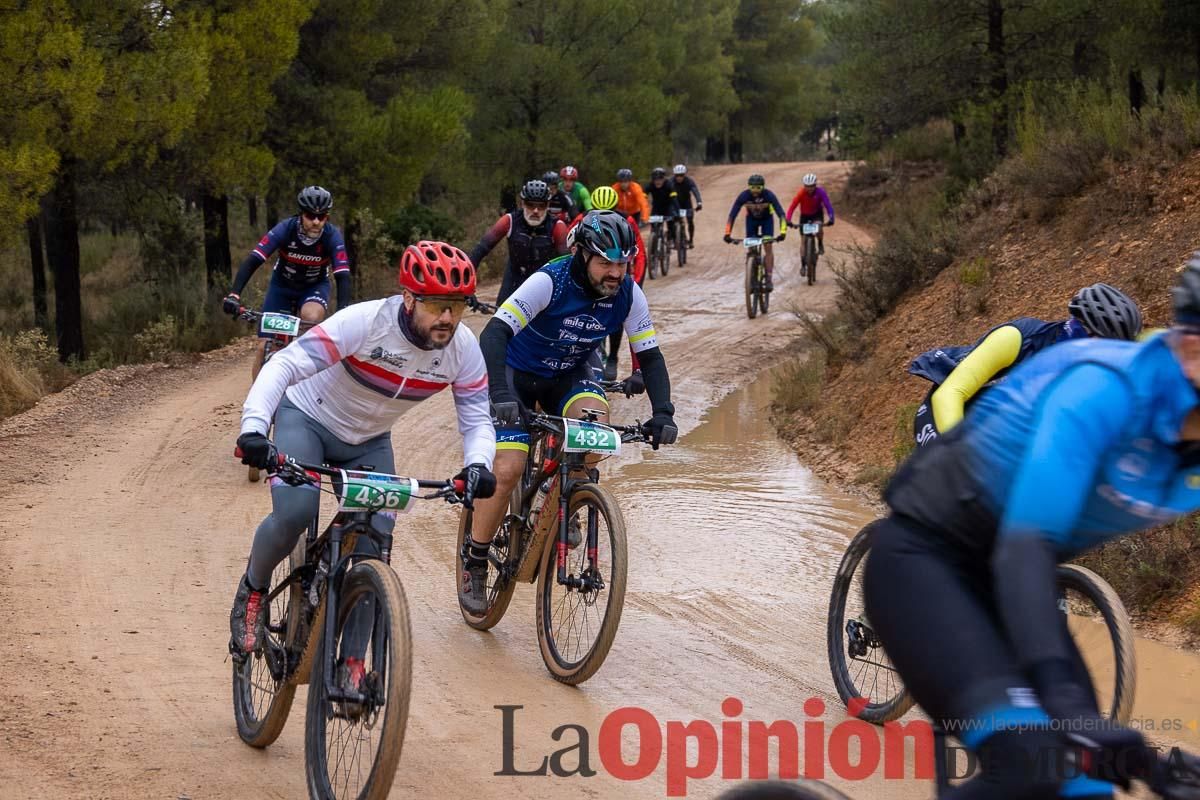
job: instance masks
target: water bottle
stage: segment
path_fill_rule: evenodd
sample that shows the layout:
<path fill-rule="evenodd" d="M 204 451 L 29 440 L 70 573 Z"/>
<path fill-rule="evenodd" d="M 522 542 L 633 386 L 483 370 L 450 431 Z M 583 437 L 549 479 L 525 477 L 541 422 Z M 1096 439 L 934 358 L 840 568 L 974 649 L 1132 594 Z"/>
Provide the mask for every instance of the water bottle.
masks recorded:
<path fill-rule="evenodd" d="M 551 488 L 552 478 L 547 478 L 540 486 L 533 500 L 529 517 L 529 527 L 531 530 L 536 529 L 537 523 Z"/>

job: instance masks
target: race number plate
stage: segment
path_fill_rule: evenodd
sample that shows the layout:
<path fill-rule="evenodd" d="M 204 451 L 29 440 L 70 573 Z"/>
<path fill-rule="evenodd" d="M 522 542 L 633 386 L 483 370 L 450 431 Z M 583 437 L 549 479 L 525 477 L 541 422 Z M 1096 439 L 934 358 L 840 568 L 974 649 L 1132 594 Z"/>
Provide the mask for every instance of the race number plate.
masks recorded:
<path fill-rule="evenodd" d="M 380 473 L 342 470 L 342 496 L 339 511 L 390 511 L 399 512 L 409 510 L 413 504 L 412 498 L 419 488 L 415 479 Z"/>
<path fill-rule="evenodd" d="M 813 222 L 809 222 L 802 225 L 802 231 L 804 235 L 815 235 L 819 233 L 821 224 Z"/>
<path fill-rule="evenodd" d="M 743 241 L 743 245 L 748 248 L 751 247 L 755 247 L 761 245 L 763 240 L 760 238 L 744 238 Z"/>
<path fill-rule="evenodd" d="M 664 221 L 664 217 L 661 215 L 652 215 L 648 218 L 650 223 L 661 223 Z"/>
<path fill-rule="evenodd" d="M 269 312 L 262 314 L 260 321 L 260 332 L 264 333 L 298 337 L 300 333 L 301 320 L 297 317 L 281 313 Z"/>
<path fill-rule="evenodd" d="M 566 420 L 566 440 L 564 446 L 564 452 L 591 452 L 607 454 L 613 454 L 617 453 L 621 444 L 620 435 L 614 429 L 599 423 L 579 420 Z"/>

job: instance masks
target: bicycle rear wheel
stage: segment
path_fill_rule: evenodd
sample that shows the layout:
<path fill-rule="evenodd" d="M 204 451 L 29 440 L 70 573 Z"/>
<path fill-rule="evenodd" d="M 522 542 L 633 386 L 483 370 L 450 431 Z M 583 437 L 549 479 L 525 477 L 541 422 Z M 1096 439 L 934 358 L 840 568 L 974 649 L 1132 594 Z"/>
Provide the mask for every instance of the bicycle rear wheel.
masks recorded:
<path fill-rule="evenodd" d="M 239 737 L 250 746 L 262 748 L 274 742 L 285 727 L 297 686 L 287 668 L 290 651 L 304 643 L 299 642 L 303 604 L 303 590 L 300 581 L 296 580 L 277 596 L 269 606 L 264 647 L 239 663 L 233 662 L 232 695 L 235 719 Z M 299 563 L 303 562 L 305 541 L 302 535 L 290 558 L 280 563 L 273 572 L 271 584 L 273 589 L 287 579 L 296 563 L 296 553 L 299 552 Z"/>
<path fill-rule="evenodd" d="M 386 563 L 371 558 L 354 564 L 343 579 L 334 635 L 335 655 L 331 659 L 322 646 L 313 665 L 306 720 L 306 772 L 310 797 L 328 799 L 384 800 L 389 794 L 401 755 L 411 691 L 411 630 L 406 600 L 400 580 Z M 339 686 L 356 683 L 366 700 L 362 703 L 330 701 L 325 688 L 326 673 L 331 663 L 338 666 L 332 681 Z M 360 670 L 347 668 L 354 658 L 361 659 Z M 361 679 L 350 677 L 361 670 Z"/>
<path fill-rule="evenodd" d="M 556 681 L 573 685 L 584 682 L 598 670 L 610 650 L 618 628 L 623 608 L 627 567 L 627 546 L 625 522 L 614 497 L 598 484 L 586 483 L 577 486 L 568 500 L 568 524 L 579 524 L 585 536 L 584 544 L 564 553 L 568 575 L 580 578 L 587 574 L 599 587 L 583 590 L 560 585 L 557 579 L 558 536 L 547 543 L 540 567 L 536 621 L 539 643 L 544 662 Z M 596 534 L 597 547 L 594 571 L 589 573 L 586 543 L 593 529 Z"/>
<path fill-rule="evenodd" d="M 750 319 L 754 319 L 757 314 L 757 294 L 756 277 L 758 268 L 755 258 L 751 256 L 747 258 L 745 274 L 745 297 L 747 314 Z"/>
<path fill-rule="evenodd" d="M 1110 585 L 1094 572 L 1073 563 L 1059 566 L 1057 573 L 1060 611 L 1067 615 L 1067 627 L 1084 660 L 1096 691 L 1098 707 L 1108 718 L 1127 724 L 1131 716 L 1136 686 L 1136 669 L 1133 631 L 1126 609 Z"/>
<path fill-rule="evenodd" d="M 857 717 L 878 724 L 898 719 L 912 707 L 914 701 L 869 623 L 863 604 L 862 579 L 866 557 L 869 551 L 871 532 L 877 523 L 871 523 L 854 537 L 843 556 L 834 580 L 827 623 L 828 656 L 833 679 L 839 695 L 847 707 L 862 705 Z"/>

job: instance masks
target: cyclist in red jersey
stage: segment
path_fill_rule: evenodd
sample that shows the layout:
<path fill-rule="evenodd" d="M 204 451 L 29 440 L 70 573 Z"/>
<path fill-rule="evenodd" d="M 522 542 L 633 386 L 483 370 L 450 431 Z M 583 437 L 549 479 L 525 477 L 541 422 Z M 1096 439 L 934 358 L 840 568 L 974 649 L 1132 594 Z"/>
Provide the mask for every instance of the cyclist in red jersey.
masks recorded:
<path fill-rule="evenodd" d="M 802 177 L 802 186 L 795 196 L 786 213 L 786 222 L 789 228 L 794 227 L 792 221 L 792 215 L 798 205 L 801 213 L 800 220 L 801 225 L 807 222 L 823 222 L 822 229 L 818 234 L 818 255 L 824 255 L 823 238 L 824 233 L 823 227 L 835 225 L 835 214 L 831 202 L 823 187 L 817 186 L 817 176 L 813 173 L 808 173 Z M 828 217 L 828 221 L 822 221 L 822 205 Z"/>

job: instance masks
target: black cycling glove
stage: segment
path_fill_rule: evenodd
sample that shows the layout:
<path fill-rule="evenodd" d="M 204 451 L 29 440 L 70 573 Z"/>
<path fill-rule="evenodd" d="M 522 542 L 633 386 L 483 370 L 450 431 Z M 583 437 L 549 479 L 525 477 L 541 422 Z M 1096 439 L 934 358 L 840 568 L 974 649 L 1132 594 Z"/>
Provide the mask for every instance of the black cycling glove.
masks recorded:
<path fill-rule="evenodd" d="M 463 480 L 465 484 L 464 490 L 463 505 L 469 509 L 473 509 L 473 502 L 476 498 L 485 499 L 493 496 L 496 489 L 496 477 L 483 463 L 475 463 L 466 467 L 455 476 L 455 480 Z"/>

